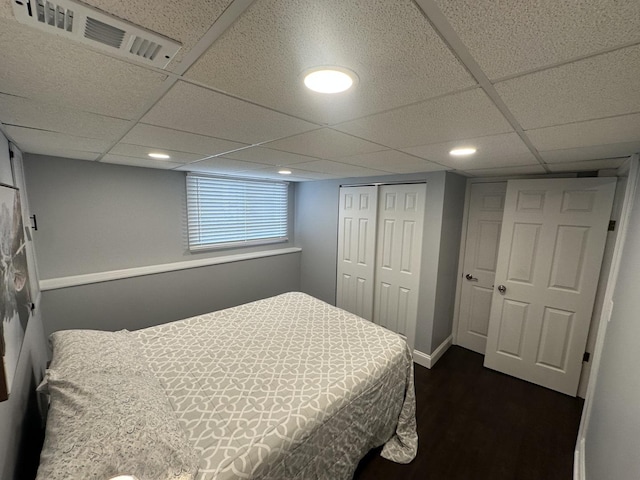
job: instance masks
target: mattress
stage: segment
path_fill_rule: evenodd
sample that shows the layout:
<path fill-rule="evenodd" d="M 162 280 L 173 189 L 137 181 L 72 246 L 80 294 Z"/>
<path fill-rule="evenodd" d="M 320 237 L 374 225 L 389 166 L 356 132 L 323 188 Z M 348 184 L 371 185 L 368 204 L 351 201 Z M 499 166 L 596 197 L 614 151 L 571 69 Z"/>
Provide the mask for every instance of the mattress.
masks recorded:
<path fill-rule="evenodd" d="M 201 456 L 198 480 L 242 478 L 273 479 L 351 478 L 360 458 L 370 449 L 384 444 L 382 456 L 400 463 L 407 463 L 414 458 L 417 448 L 412 356 L 406 342 L 398 335 L 338 308 L 302 293 L 292 292 L 240 306 L 134 332 L 149 366 L 163 386 L 189 441 Z"/>

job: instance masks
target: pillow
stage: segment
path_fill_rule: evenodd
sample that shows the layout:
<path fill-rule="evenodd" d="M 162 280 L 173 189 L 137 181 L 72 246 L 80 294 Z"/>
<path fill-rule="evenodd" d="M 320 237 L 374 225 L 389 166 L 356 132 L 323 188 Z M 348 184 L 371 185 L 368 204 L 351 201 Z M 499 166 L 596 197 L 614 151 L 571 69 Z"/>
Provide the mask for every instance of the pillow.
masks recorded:
<path fill-rule="evenodd" d="M 187 440 L 176 418 L 164 391 L 139 351 L 137 341 L 127 332 L 105 332 L 81 330 L 55 332 L 50 338 L 53 350 L 53 360 L 45 375 L 45 382 L 51 401 L 46 430 L 46 435 L 36 480 L 89 479 L 103 480 L 122 475 L 129 475 L 141 480 L 192 480 L 197 472 L 198 456 Z"/>
<path fill-rule="evenodd" d="M 152 375 L 144 360 L 134 337 L 126 330 L 111 332 L 79 329 L 54 332 L 48 338 L 54 354 L 48 370 L 74 372 L 81 370 L 87 374 L 108 373 L 141 374 Z"/>

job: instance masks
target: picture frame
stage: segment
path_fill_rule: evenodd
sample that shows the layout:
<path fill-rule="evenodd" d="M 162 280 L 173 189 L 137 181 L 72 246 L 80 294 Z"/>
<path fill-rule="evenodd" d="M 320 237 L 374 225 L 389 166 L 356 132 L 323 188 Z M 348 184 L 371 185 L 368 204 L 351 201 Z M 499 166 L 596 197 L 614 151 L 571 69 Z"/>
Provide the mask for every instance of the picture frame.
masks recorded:
<path fill-rule="evenodd" d="M 27 325 L 31 315 L 31 295 L 27 263 L 26 244 L 23 219 L 18 188 L 4 184 L 0 184 L 0 366 L 0 401 L 8 400 L 10 394 Z"/>

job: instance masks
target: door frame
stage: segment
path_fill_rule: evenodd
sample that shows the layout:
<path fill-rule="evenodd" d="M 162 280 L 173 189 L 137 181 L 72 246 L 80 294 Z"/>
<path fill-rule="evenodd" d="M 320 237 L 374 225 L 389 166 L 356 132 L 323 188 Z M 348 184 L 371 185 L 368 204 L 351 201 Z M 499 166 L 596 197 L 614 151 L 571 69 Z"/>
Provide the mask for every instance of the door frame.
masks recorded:
<path fill-rule="evenodd" d="M 585 445 L 593 404 L 593 400 L 606 333 L 613 306 L 613 300 L 619 269 L 622 262 L 622 257 L 632 208 L 636 194 L 640 184 L 640 154 L 635 154 L 616 171 L 617 175 L 628 170 L 627 182 L 618 225 L 619 230 L 615 242 L 612 260 L 604 295 L 604 305 L 597 325 L 591 325 L 597 329 L 596 341 L 592 359 L 584 405 L 574 454 L 574 480 L 586 480 L 585 457 Z"/>

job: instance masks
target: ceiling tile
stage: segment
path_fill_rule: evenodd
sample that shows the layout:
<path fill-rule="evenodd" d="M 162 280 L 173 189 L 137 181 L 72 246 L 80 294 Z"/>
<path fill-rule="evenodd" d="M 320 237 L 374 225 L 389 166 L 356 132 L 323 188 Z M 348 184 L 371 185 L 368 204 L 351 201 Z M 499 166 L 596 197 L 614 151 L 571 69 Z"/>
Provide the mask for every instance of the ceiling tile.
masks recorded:
<path fill-rule="evenodd" d="M 136 145 L 132 145 L 124 143 L 117 143 L 108 153 L 116 155 L 146 159 L 151 159 L 147 154 L 154 152 L 168 154 L 171 158 L 167 161 L 174 163 L 185 163 L 202 159 L 204 155 L 163 149 L 159 149 Z"/>
<path fill-rule="evenodd" d="M 315 181 L 335 179 L 344 178 L 340 176 L 316 172 L 298 171 L 294 171 L 293 174 L 299 179 L 304 179 L 304 181 Z"/>
<path fill-rule="evenodd" d="M 640 114 L 633 114 L 568 124 L 526 131 L 526 133 L 536 148 L 543 151 L 552 150 L 630 142 L 640 142 Z"/>
<path fill-rule="evenodd" d="M 13 19 L 15 18 L 13 13 L 12 4 L 12 0 L 0 0 L 0 18 Z"/>
<path fill-rule="evenodd" d="M 202 173 L 228 175 L 235 177 L 258 178 L 270 179 L 274 180 L 295 182 L 321 179 L 336 178 L 335 176 L 318 173 L 295 170 L 291 175 L 283 175 L 278 173 L 279 168 L 271 166 L 266 167 L 262 164 L 260 169 L 252 169 L 240 171 L 227 171 L 221 170 L 215 165 L 207 166 L 208 161 L 204 161 L 186 165 L 176 170 L 190 171 Z"/>
<path fill-rule="evenodd" d="M 536 174 L 545 174 L 546 170 L 539 164 L 531 164 L 533 165 L 510 167 L 480 169 L 466 169 L 460 172 L 473 176 L 480 177 L 489 177 L 510 176 Z"/>
<path fill-rule="evenodd" d="M 472 55 L 489 77 L 493 79 L 566 61 L 627 43 L 640 41 L 640 30 L 637 25 L 640 14 L 640 3 L 636 0 L 543 0 L 539 1 L 497 2 L 493 0 L 435 0 Z"/>
<path fill-rule="evenodd" d="M 197 171 L 212 173 L 220 173 L 220 174 L 241 172 L 251 170 L 258 170 L 267 168 L 267 165 L 230 159 L 223 157 L 212 158 L 206 159 L 184 165 L 180 170 Z"/>
<path fill-rule="evenodd" d="M 640 111 L 640 82 L 637 75 L 640 70 L 640 45 L 638 45 L 517 78 L 496 84 L 495 87 L 510 110 L 525 130 L 636 112 Z"/>
<path fill-rule="evenodd" d="M 126 131 L 129 121 L 66 108 L 62 106 L 39 102 L 16 96 L 0 94 L 0 121 L 8 125 L 21 126 L 70 134 L 78 136 L 115 141 Z"/>
<path fill-rule="evenodd" d="M 116 164 L 148 168 L 161 169 L 167 170 L 179 167 L 183 164 L 171 162 L 151 159 L 137 158 L 121 155 L 107 154 L 102 158 L 101 162 L 106 163 Z"/>
<path fill-rule="evenodd" d="M 541 151 L 540 154 L 544 160 L 550 164 L 607 158 L 628 156 L 634 153 L 640 152 L 640 141 L 631 142 L 615 144 L 603 145 L 548 151 Z"/>
<path fill-rule="evenodd" d="M 250 171 L 233 174 L 233 176 L 237 177 L 241 177 L 249 179 L 265 179 L 279 181 L 292 182 L 311 181 L 315 179 L 309 177 L 302 177 L 294 175 L 284 175 L 280 174 L 276 171 L 258 170 L 260 171 Z"/>
<path fill-rule="evenodd" d="M 454 168 L 467 171 L 470 166 L 474 169 L 533 164 L 537 162 L 535 157 L 516 133 L 502 134 L 434 144 L 408 148 L 403 150 L 414 155 Z M 476 153 L 469 156 L 455 157 L 448 154 L 453 148 L 473 147 L 477 149 Z"/>
<path fill-rule="evenodd" d="M 225 155 L 224 157 L 273 165 L 290 165 L 317 160 L 317 158 L 261 147 L 251 147 L 231 153 Z"/>
<path fill-rule="evenodd" d="M 185 76 L 221 90 L 311 121 L 331 124 L 423 100 L 471 86 L 476 83 L 446 46 L 417 7 L 409 0 L 369 0 L 364 2 L 337 0 L 257 0 L 212 46 L 189 70 Z M 359 83 L 351 92 L 329 96 L 311 93 L 302 84 L 301 73 L 307 69 L 324 65 L 335 65 L 349 68 L 358 74 Z"/>
<path fill-rule="evenodd" d="M 183 82 L 178 82 L 148 113 L 142 120 L 143 123 L 167 127 L 248 144 L 253 144 L 297 134 L 318 127 L 310 123 L 269 110 L 210 90 Z"/>
<path fill-rule="evenodd" d="M 385 149 L 384 147 L 328 128 L 324 128 L 268 143 L 267 146 L 271 148 L 297 154 L 326 159 L 334 159 L 364 153 L 368 153 Z"/>
<path fill-rule="evenodd" d="M 106 140 L 86 138 L 57 132 L 5 125 L 6 132 L 11 138 L 14 143 L 25 153 L 36 153 L 45 149 L 72 150 L 87 152 L 101 152 L 108 148 L 110 142 Z"/>
<path fill-rule="evenodd" d="M 390 172 L 337 162 L 326 160 L 319 160 L 297 165 L 295 167 L 297 171 L 307 171 L 330 174 L 340 177 L 373 176 L 384 175 Z M 302 172 L 299 174 L 304 175 Z"/>
<path fill-rule="evenodd" d="M 604 159 L 588 161 L 555 164 L 549 165 L 552 172 L 569 172 L 592 171 L 620 168 L 628 159 L 626 158 L 614 158 L 612 159 Z"/>
<path fill-rule="evenodd" d="M 12 20 L 0 20 L 0 66 L 0 92 L 29 98 L 38 101 L 57 104 L 70 108 L 121 118 L 131 119 L 140 113 L 141 107 L 152 98 L 154 89 L 159 86 L 167 76 L 102 54 L 63 38 L 23 26 Z"/>
<path fill-rule="evenodd" d="M 174 0 L 140 0 L 132 1 L 94 0 L 82 0 L 86 3 L 116 16 L 182 43 L 182 48 L 174 58 L 172 64 L 178 63 L 207 31 L 224 10 L 228 7 L 232 0 L 182 0 L 178 2 Z"/>
<path fill-rule="evenodd" d="M 152 147 L 159 149 L 166 149 L 204 155 L 214 155 L 234 150 L 246 146 L 246 144 L 219 139 L 202 135 L 194 134 L 146 124 L 138 123 L 122 140 L 123 143 Z"/>
<path fill-rule="evenodd" d="M 29 153 L 33 154 L 37 154 L 45 156 L 61 157 L 63 158 L 83 160 L 94 161 L 102 154 L 97 152 L 87 152 L 69 149 L 52 148 L 48 146 L 44 147 L 33 147 Z"/>
<path fill-rule="evenodd" d="M 336 129 L 397 149 L 451 140 L 462 139 L 513 131 L 509 124 L 487 96 L 480 88 L 469 91 L 436 99 L 384 113 L 371 116 L 339 125 Z"/>
<path fill-rule="evenodd" d="M 427 161 L 417 157 L 393 150 L 385 150 L 376 152 L 341 158 L 340 161 L 345 163 L 396 173 L 413 173 L 443 170 L 447 170 L 447 167 Z"/>

